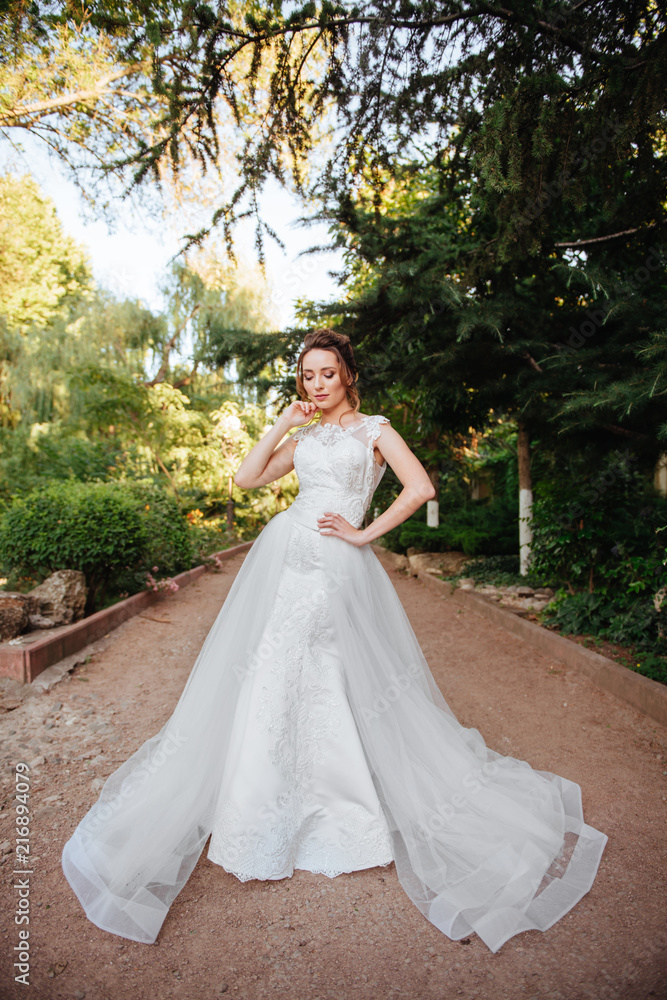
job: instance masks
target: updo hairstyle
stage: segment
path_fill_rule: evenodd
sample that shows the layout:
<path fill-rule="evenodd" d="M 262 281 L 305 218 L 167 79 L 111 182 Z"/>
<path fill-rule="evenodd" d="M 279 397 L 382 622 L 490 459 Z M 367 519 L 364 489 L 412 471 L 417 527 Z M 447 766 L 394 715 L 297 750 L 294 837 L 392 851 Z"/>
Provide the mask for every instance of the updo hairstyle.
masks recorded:
<path fill-rule="evenodd" d="M 304 339 L 304 346 L 297 360 L 296 373 L 296 384 L 299 397 L 305 401 L 309 398 L 303 382 L 303 359 L 307 352 L 313 349 L 318 349 L 331 351 L 337 356 L 340 367 L 340 377 L 343 384 L 347 383 L 347 398 L 350 406 L 354 411 L 358 411 L 361 404 L 359 394 L 355 385 L 358 378 L 358 370 L 354 356 L 353 349 L 348 336 L 330 328 L 321 328 L 308 333 Z"/>

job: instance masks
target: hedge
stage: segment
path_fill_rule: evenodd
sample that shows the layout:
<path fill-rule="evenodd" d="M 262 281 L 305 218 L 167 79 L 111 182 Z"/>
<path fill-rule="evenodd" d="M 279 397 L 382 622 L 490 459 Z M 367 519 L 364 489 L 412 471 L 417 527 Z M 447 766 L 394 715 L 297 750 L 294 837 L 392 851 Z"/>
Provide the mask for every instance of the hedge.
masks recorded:
<path fill-rule="evenodd" d="M 161 576 L 189 568 L 192 562 L 192 547 L 187 523 L 175 499 L 160 487 L 150 482 L 117 483 L 68 481 L 53 483 L 14 500 L 0 518 L 0 563 L 5 574 L 40 579 L 59 569 L 77 569 L 85 574 L 89 590 L 87 611 L 93 611 L 126 592 L 131 593 L 143 587 L 146 573 L 158 565 Z"/>

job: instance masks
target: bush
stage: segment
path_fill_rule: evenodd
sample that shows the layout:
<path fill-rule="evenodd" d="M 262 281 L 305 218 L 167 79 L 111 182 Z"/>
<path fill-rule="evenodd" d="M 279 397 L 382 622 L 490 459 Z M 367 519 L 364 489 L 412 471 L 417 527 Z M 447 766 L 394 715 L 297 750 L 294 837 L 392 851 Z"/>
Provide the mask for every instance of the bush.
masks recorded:
<path fill-rule="evenodd" d="M 189 526 L 190 537 L 193 553 L 193 558 L 195 565 L 205 563 L 212 553 L 223 550 L 237 544 L 242 540 L 239 532 L 234 530 L 230 531 L 227 527 L 226 517 L 205 518 L 199 509 L 195 508 L 186 515 Z"/>
<path fill-rule="evenodd" d="M 30 427 L 19 424 L 17 428 L 0 428 L 0 450 L 2 457 L 0 472 L 0 504 L 11 503 L 14 496 L 21 495 L 49 485 L 54 481 L 68 482 L 72 479 L 83 482 L 118 481 L 123 479 L 126 471 L 136 476 L 142 460 L 135 444 L 127 445 L 117 438 L 92 439 L 49 425 L 48 433 L 30 434 Z"/>
<path fill-rule="evenodd" d="M 652 601 L 631 595 L 614 596 L 603 593 L 579 593 L 572 595 L 561 591 L 554 602 L 545 608 L 542 618 L 543 622 L 563 634 L 592 635 L 618 645 L 627 646 L 640 653 L 650 654 L 641 657 L 642 663 L 631 668 L 663 683 L 667 683 L 667 642 L 664 636 L 664 613 L 656 610 Z"/>
<path fill-rule="evenodd" d="M 93 611 L 124 592 L 135 592 L 143 587 L 146 574 L 156 564 L 162 573 L 171 573 L 191 566 L 191 549 L 187 525 L 174 498 L 152 483 L 69 482 L 56 482 L 13 501 L 0 518 L 0 562 L 5 572 L 41 578 L 58 569 L 77 569 L 85 574 L 89 590 L 87 610 Z"/>
<path fill-rule="evenodd" d="M 149 568 L 154 565 L 158 565 L 160 574 L 172 574 L 188 568 L 192 565 L 193 553 L 188 522 L 183 515 L 174 496 L 163 488 L 149 481 L 139 481 L 122 484 L 120 488 L 128 492 L 140 509 L 146 537 L 146 553 L 145 560 Z"/>
<path fill-rule="evenodd" d="M 520 560 L 518 555 L 499 555 L 490 557 L 482 556 L 464 564 L 458 572 L 448 578 L 453 581 L 463 578 L 472 578 L 477 583 L 492 584 L 496 586 L 527 585 L 534 587 L 548 586 L 549 582 L 530 573 L 526 575 L 520 575 Z"/>
<path fill-rule="evenodd" d="M 511 504 L 505 496 L 474 500 L 469 499 L 462 484 L 446 483 L 440 491 L 440 525 L 436 528 L 426 526 L 424 509 L 384 536 L 384 545 L 393 551 L 404 553 L 411 547 L 424 551 L 438 552 L 456 550 L 471 556 L 483 553 L 489 555 L 504 555 L 518 552 L 518 508 L 513 499 Z"/>
<path fill-rule="evenodd" d="M 627 460 L 614 453 L 584 479 L 566 479 L 539 483 L 534 510 L 533 568 L 536 572 L 567 584 L 571 593 L 581 589 L 621 594 L 634 593 L 645 590 L 656 591 L 665 583 L 665 537 L 661 530 L 667 522 L 667 500 L 659 495 L 639 472 L 630 467 Z"/>
<path fill-rule="evenodd" d="M 667 583 L 667 565 L 664 526 L 667 522 L 667 503 L 623 455 L 612 453 L 603 464 L 577 479 L 564 477 L 558 481 L 538 484 L 534 526 L 534 553 L 531 570 L 567 586 L 555 605 L 546 610 L 546 620 L 561 631 L 576 634 L 589 633 L 619 644 L 632 646 L 642 650 L 655 649 L 665 655 L 667 644 L 662 636 L 664 611 L 656 612 L 653 596 Z"/>
<path fill-rule="evenodd" d="M 410 546 L 423 551 L 439 552 L 455 550 L 471 556 L 482 552 L 490 554 L 503 554 L 510 553 L 518 546 L 518 535 L 515 539 L 517 517 L 512 518 L 515 523 L 508 528 L 497 515 L 498 505 L 484 501 L 472 501 L 464 508 L 454 513 L 446 514 L 443 522 L 436 528 L 430 528 L 424 523 L 410 519 L 403 524 L 398 534 L 398 541 L 401 551 L 405 552 Z"/>

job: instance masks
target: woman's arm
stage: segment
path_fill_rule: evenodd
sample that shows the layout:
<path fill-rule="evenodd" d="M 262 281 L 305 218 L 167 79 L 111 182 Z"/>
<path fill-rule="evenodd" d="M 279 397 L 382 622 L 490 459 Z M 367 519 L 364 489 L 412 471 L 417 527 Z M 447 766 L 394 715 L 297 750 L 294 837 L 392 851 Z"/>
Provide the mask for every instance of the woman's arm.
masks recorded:
<path fill-rule="evenodd" d="M 235 484 L 242 489 L 250 489 L 259 487 L 279 479 L 294 468 L 293 459 L 296 442 L 291 438 L 280 444 L 284 436 L 292 427 L 301 425 L 309 421 L 317 409 L 316 404 L 298 401 L 289 405 L 266 434 L 251 450 L 244 458 L 234 477 Z"/>
<path fill-rule="evenodd" d="M 376 442 L 376 446 L 403 486 L 402 491 L 388 509 L 384 512 L 365 529 L 355 529 L 339 514 L 327 512 L 318 521 L 321 534 L 337 535 L 358 546 L 371 542 L 406 520 L 427 501 L 435 497 L 435 489 L 424 467 L 407 445 L 399 433 L 389 425 L 385 423 Z"/>

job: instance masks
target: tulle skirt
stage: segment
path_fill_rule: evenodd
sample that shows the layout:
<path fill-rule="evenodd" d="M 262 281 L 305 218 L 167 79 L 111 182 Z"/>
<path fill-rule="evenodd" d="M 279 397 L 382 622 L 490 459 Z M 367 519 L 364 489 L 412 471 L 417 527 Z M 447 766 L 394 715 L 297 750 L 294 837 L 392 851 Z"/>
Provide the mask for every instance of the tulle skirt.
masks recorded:
<path fill-rule="evenodd" d="M 192 871 L 212 832 L 209 857 L 242 877 L 282 878 L 298 866 L 329 873 L 394 860 L 402 887 L 424 916 L 453 941 L 475 932 L 494 953 L 514 934 L 530 929 L 547 930 L 576 904 L 591 887 L 608 837 L 584 822 L 579 784 L 488 748 L 478 730 L 461 726 L 438 689 L 392 583 L 369 545 L 358 549 L 338 538 L 318 534 L 315 521 L 294 507 L 273 517 L 254 543 L 203 646 L 170 720 L 107 779 L 99 797 L 63 848 L 62 867 L 88 918 L 102 929 L 135 941 L 154 943 L 171 904 Z M 293 801 L 290 761 L 299 766 L 290 729 L 316 717 L 326 726 L 327 698 L 318 698 L 318 677 L 329 677 L 321 688 L 330 691 L 334 673 L 346 728 L 338 759 L 309 771 L 307 804 Z M 278 749 L 270 803 L 251 798 L 239 809 L 247 782 L 233 780 L 245 758 L 243 733 L 258 725 L 253 705 L 263 705 L 263 731 L 275 734 L 266 747 Z M 344 856 L 328 870 L 307 846 L 317 842 L 319 824 L 331 823 L 338 833 L 351 815 L 369 829 L 368 852 L 350 865 Z M 249 778 L 265 770 L 260 759 L 245 764 Z M 348 796 L 350 809 L 343 818 L 340 806 Z M 305 677 L 310 701 L 303 702 Z M 350 771 L 349 752 L 358 764 Z"/>

